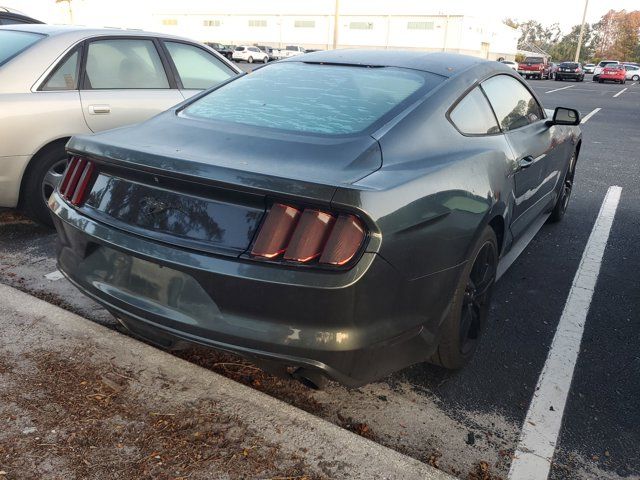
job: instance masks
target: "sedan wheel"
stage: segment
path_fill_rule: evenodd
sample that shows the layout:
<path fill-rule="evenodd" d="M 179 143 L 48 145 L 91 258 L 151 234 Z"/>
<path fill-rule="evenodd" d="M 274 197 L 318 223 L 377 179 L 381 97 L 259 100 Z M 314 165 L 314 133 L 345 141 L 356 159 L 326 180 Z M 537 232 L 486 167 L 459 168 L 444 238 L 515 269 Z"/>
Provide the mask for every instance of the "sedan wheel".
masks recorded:
<path fill-rule="evenodd" d="M 636 81 L 640 80 L 640 76 L 636 75 L 635 74 L 632 78 L 632 81 Z"/>
<path fill-rule="evenodd" d="M 68 163 L 67 158 L 64 158 L 53 164 L 46 173 L 42 181 L 42 198 L 45 203 L 47 203 L 49 198 L 53 192 L 58 186 L 62 179 Z"/>
<path fill-rule="evenodd" d="M 31 160 L 25 177 L 21 194 L 20 205 L 28 216 L 37 221 L 48 226 L 53 226 L 47 203 L 50 196 L 57 187 L 62 179 L 68 160 L 67 155 L 64 149 L 64 145 L 53 146 L 42 152 Z"/>
<path fill-rule="evenodd" d="M 440 342 L 436 351 L 429 360 L 432 363 L 450 369 L 458 369 L 463 367 L 472 357 L 476 350 L 488 316 L 491 295 L 495 281 L 498 261 L 498 251 L 496 235 L 491 227 L 487 226 L 477 242 L 467 263 L 462 272 L 456 288 L 450 312 L 442 327 Z"/>
<path fill-rule="evenodd" d="M 248 57 L 247 62 L 251 64 L 252 62 L 253 64 L 253 57 L 249 56 L 251 57 Z"/>

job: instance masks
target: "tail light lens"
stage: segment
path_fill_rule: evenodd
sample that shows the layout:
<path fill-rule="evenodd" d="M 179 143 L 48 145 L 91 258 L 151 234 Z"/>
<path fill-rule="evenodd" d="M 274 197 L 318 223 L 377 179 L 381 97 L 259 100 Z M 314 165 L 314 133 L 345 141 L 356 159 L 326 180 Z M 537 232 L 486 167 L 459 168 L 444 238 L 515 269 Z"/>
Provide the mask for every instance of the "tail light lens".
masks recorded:
<path fill-rule="evenodd" d="M 252 257 L 303 264 L 317 264 L 331 266 L 342 266 L 350 262 L 361 248 L 366 237 L 366 230 L 360 219 L 353 215 L 345 214 L 334 214 L 316 209 L 303 209 L 277 203 L 271 207 L 259 231 L 251 251 Z"/>
<path fill-rule="evenodd" d="M 68 201 L 74 205 L 79 206 L 84 202 L 90 184 L 92 179 L 95 167 L 93 163 L 81 157 L 73 156 L 70 161 L 62 181 L 59 188 L 60 194 Z"/>

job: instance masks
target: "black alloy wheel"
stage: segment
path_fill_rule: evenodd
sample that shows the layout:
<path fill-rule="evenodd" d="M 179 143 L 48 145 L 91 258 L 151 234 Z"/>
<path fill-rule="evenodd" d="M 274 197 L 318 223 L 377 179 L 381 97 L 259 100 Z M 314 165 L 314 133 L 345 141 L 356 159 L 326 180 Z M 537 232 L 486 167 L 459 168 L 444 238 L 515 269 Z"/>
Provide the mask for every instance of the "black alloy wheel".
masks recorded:
<path fill-rule="evenodd" d="M 497 253 L 493 244 L 488 240 L 479 251 L 468 278 L 464 293 L 462 309 L 460 320 L 460 336 L 459 341 L 461 354 L 465 356 L 473 352 L 479 339 L 481 330 L 486 323 L 490 298 L 496 275 L 497 267 Z"/>

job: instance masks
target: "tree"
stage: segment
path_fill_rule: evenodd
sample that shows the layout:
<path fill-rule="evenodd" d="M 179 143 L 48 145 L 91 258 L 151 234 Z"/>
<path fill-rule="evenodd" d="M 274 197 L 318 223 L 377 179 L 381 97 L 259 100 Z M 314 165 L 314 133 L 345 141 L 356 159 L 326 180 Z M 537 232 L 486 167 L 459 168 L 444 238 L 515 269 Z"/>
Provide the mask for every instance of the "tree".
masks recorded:
<path fill-rule="evenodd" d="M 573 61 L 577 47 L 578 40 L 581 26 L 577 25 L 571 28 L 571 32 L 564 36 L 548 50 L 553 59 L 557 61 Z M 593 38 L 593 29 L 590 24 L 586 24 L 583 39 L 583 43 L 580 54 L 579 62 L 584 63 L 591 59 L 594 53 Z"/>

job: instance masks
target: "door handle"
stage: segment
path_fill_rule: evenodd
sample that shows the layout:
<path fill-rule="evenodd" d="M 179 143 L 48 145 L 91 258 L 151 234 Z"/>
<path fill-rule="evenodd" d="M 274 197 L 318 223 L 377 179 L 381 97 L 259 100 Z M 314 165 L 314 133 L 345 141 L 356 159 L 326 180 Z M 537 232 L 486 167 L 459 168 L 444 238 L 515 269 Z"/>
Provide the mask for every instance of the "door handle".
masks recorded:
<path fill-rule="evenodd" d="M 518 165 L 519 169 L 525 169 L 532 165 L 534 161 L 534 157 L 530 155 L 526 156 L 519 160 Z"/>
<path fill-rule="evenodd" d="M 88 109 L 90 114 L 109 114 L 111 110 L 109 105 L 89 105 Z"/>

